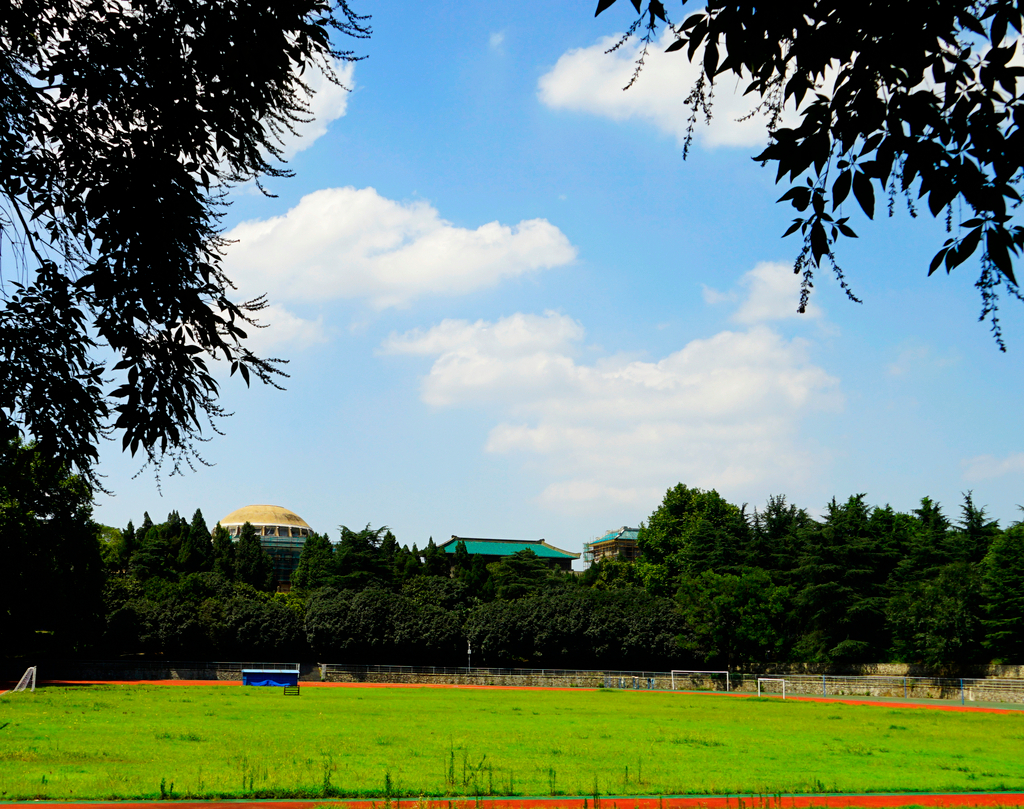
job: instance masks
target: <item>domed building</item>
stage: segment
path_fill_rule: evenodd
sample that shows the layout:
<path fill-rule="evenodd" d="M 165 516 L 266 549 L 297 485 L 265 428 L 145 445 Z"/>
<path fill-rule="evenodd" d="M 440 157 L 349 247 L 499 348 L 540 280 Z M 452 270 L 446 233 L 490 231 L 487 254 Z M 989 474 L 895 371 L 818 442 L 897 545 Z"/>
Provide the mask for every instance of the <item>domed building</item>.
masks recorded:
<path fill-rule="evenodd" d="M 279 593 L 291 590 L 291 577 L 297 567 L 300 554 L 306 539 L 312 531 L 309 525 L 300 517 L 290 510 L 274 505 L 250 505 L 236 510 L 220 520 L 219 524 L 226 529 L 231 537 L 237 540 L 245 523 L 249 523 L 257 530 L 262 546 L 273 559 L 275 582 Z"/>

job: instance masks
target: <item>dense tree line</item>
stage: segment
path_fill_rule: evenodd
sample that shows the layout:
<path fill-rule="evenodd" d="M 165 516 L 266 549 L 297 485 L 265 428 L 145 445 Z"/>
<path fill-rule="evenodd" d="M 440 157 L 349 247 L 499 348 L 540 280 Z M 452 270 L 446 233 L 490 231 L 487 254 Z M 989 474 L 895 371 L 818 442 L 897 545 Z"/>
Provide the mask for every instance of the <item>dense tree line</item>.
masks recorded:
<path fill-rule="evenodd" d="M 910 514 L 868 504 L 863 494 L 829 502 L 819 520 L 780 497 L 771 497 L 763 510 L 748 511 L 723 500 L 717 493 L 678 485 L 668 492 L 662 504 L 639 532 L 642 560 L 633 567 L 613 562 L 588 575 L 620 576 L 653 592 L 674 593 L 685 627 L 679 645 L 696 660 L 738 668 L 772 662 L 848 663 L 893 660 L 940 668 L 994 660 L 1024 662 L 1024 524 L 1016 523 L 1003 531 L 967 493 L 954 520 L 927 497 Z"/>
<path fill-rule="evenodd" d="M 147 515 L 140 526 L 112 532 L 103 549 L 108 571 L 104 593 L 105 625 L 99 645 L 110 652 L 159 652 L 174 657 L 309 659 L 349 662 L 448 665 L 465 665 L 470 643 L 477 663 L 507 666 L 668 666 L 679 656 L 677 637 L 683 628 L 674 599 L 650 594 L 641 587 L 589 587 L 574 575 L 556 571 L 528 550 L 490 566 L 467 552 L 463 543 L 450 558 L 430 539 L 423 550 L 400 545 L 388 528 L 341 529 L 337 544 L 315 532 L 306 540 L 289 594 L 271 592 L 271 579 L 250 572 L 258 565 L 240 562 L 246 554 L 267 559 L 254 532 L 245 529 L 235 544 L 218 525 L 211 538 L 198 511 L 189 523 L 173 511 L 164 523 L 154 525 Z"/>
<path fill-rule="evenodd" d="M 198 509 L 189 520 L 174 510 L 159 524 L 146 515 L 122 529 L 99 526 L 92 519 L 88 483 L 43 460 L 34 448 L 12 443 L 1 460 L 0 534 L 11 575 L 2 597 L 4 639 L 8 654 L 46 649 L 95 657 L 142 653 L 180 659 L 313 659 L 330 662 L 465 665 L 470 644 L 475 665 L 623 669 L 711 668 L 750 669 L 790 662 L 837 664 L 900 661 L 947 669 L 995 660 L 1024 663 L 1024 523 L 1001 529 L 967 492 L 954 518 L 927 497 L 910 514 L 868 504 L 864 494 L 830 502 L 818 519 L 779 496 L 752 510 L 728 502 L 715 492 L 676 485 L 639 530 L 640 561 L 607 558 L 578 575 L 555 571 L 529 550 L 487 565 L 461 542 L 450 556 L 429 539 L 424 549 L 402 545 L 387 527 L 354 530 L 341 525 L 338 542 L 314 533 L 305 541 L 290 593 L 275 593 L 272 562 L 250 524 L 233 540 L 219 524 L 211 530 Z"/>

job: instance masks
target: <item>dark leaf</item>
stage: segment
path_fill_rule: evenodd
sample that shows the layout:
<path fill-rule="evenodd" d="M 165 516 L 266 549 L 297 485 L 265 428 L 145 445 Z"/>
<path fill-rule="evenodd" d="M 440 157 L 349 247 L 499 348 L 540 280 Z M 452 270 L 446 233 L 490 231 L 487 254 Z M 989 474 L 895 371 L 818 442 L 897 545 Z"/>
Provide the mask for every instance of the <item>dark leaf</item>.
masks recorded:
<path fill-rule="evenodd" d="M 986 235 L 986 252 L 989 258 L 1004 276 L 1012 283 L 1016 283 L 1010 254 L 1007 248 L 1009 240 L 1009 235 L 1003 228 L 990 228 Z"/>
<path fill-rule="evenodd" d="M 869 218 L 873 218 L 874 210 L 874 193 L 871 180 L 864 173 L 858 172 L 853 176 L 852 185 L 854 195 L 862 209 Z"/>
<path fill-rule="evenodd" d="M 978 249 L 983 230 L 980 226 L 974 229 L 948 252 L 945 260 L 947 272 L 961 264 Z"/>
<path fill-rule="evenodd" d="M 853 171 L 843 171 L 833 185 L 832 193 L 833 201 L 833 212 L 845 200 L 849 193 L 851 186 Z"/>
<path fill-rule="evenodd" d="M 719 57 L 717 44 L 714 42 L 708 42 L 706 46 L 703 62 L 704 70 L 707 76 L 713 78 L 716 74 L 718 67 L 718 59 Z"/>
<path fill-rule="evenodd" d="M 1007 17 L 1004 13 L 997 12 L 993 17 L 990 29 L 990 40 L 992 44 L 998 46 L 1003 40 L 1005 36 L 1007 28 Z"/>
<path fill-rule="evenodd" d="M 824 228 L 820 222 L 816 222 L 812 227 L 810 233 L 810 244 L 815 264 L 819 266 L 821 258 L 830 253 L 830 247 L 828 238 Z"/>
<path fill-rule="evenodd" d="M 935 255 L 930 263 L 929 267 L 928 276 L 932 275 L 941 265 L 948 251 L 948 248 L 943 248 Z"/>

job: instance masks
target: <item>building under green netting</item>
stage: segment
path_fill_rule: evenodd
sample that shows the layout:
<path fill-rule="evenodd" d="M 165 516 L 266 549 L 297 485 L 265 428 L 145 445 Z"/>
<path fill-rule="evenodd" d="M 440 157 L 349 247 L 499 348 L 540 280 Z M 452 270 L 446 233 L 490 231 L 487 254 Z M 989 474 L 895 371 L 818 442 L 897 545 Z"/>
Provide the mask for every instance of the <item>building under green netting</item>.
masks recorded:
<path fill-rule="evenodd" d="M 606 559 L 618 559 L 629 562 L 636 562 L 640 555 L 638 541 L 639 529 L 625 526 L 609 531 L 599 538 L 584 545 L 584 561 L 588 566 Z"/>
<path fill-rule="evenodd" d="M 272 505 L 251 505 L 236 510 L 221 520 L 219 524 L 227 530 L 233 539 L 238 538 L 245 523 L 250 523 L 257 531 L 262 546 L 273 559 L 275 584 L 279 593 L 291 590 L 291 579 L 298 565 L 299 558 L 306 539 L 312 532 L 310 526 L 299 516 L 287 509 Z"/>

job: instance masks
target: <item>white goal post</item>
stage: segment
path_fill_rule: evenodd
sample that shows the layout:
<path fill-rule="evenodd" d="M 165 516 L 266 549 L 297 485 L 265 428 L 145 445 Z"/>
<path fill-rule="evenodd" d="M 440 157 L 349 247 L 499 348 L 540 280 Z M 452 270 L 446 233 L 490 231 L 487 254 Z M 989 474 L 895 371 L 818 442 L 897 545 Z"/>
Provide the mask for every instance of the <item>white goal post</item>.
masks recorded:
<path fill-rule="evenodd" d="M 36 685 L 36 667 L 33 666 L 28 668 L 15 687 L 9 691 L 0 692 L 0 695 L 8 693 L 23 691 L 28 689 L 34 692 Z"/>
<path fill-rule="evenodd" d="M 730 676 L 728 670 L 671 670 L 671 676 L 672 690 L 676 690 L 676 676 L 680 674 L 680 679 L 694 675 L 725 675 L 726 685 L 726 692 L 730 692 Z"/>
<path fill-rule="evenodd" d="M 769 682 L 782 682 L 782 698 L 785 699 L 786 695 L 786 681 L 782 678 L 757 678 L 758 697 L 762 697 L 762 691 L 761 684 Z"/>

